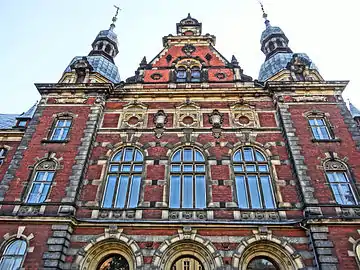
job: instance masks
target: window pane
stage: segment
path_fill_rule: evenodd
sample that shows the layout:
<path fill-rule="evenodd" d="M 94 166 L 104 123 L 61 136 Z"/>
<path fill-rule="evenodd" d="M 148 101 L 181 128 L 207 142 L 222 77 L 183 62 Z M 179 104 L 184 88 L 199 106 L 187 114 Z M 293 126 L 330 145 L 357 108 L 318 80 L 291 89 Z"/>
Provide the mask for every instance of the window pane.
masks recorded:
<path fill-rule="evenodd" d="M 309 119 L 309 124 L 312 126 L 316 125 L 315 124 L 315 120 L 313 119 Z"/>
<path fill-rule="evenodd" d="M 205 161 L 203 156 L 202 153 L 196 150 L 195 151 L 195 161 L 202 162 L 204 162 Z"/>
<path fill-rule="evenodd" d="M 259 191 L 258 180 L 256 176 L 248 176 L 248 182 L 250 194 L 251 204 L 252 208 L 261 208 L 260 192 Z"/>
<path fill-rule="evenodd" d="M 113 157 L 112 161 L 116 162 L 120 162 L 121 160 L 122 155 L 122 151 L 120 151 Z"/>
<path fill-rule="evenodd" d="M 193 177 L 191 176 L 183 176 L 183 208 L 192 208 L 193 206 Z"/>
<path fill-rule="evenodd" d="M 328 178 L 329 182 L 336 182 L 335 174 L 330 172 L 328 172 L 326 173 Z"/>
<path fill-rule="evenodd" d="M 179 172 L 182 170 L 180 168 L 182 167 L 179 165 L 172 165 L 171 168 L 172 168 L 171 171 L 174 172 Z"/>
<path fill-rule="evenodd" d="M 234 156 L 234 162 L 238 162 L 242 161 L 241 151 L 237 151 Z"/>
<path fill-rule="evenodd" d="M 14 258 L 14 263 L 11 269 L 14 270 L 20 269 L 21 264 L 22 260 L 22 258 Z"/>
<path fill-rule="evenodd" d="M 259 171 L 262 172 L 268 172 L 268 166 L 266 165 L 259 165 L 258 168 Z"/>
<path fill-rule="evenodd" d="M 54 131 L 53 135 L 51 139 L 54 140 L 60 140 L 61 136 L 61 129 L 59 128 L 55 128 Z"/>
<path fill-rule="evenodd" d="M 244 165 L 236 165 L 238 166 L 234 166 L 234 171 L 237 172 L 243 172 L 244 171 L 243 166 Z"/>
<path fill-rule="evenodd" d="M 134 165 L 133 169 L 135 173 L 136 172 L 141 172 L 143 168 L 143 166 L 141 165 Z"/>
<path fill-rule="evenodd" d="M 206 192 L 205 177 L 203 176 L 196 176 L 195 183 L 195 207 L 198 208 L 205 208 L 206 206 Z"/>
<path fill-rule="evenodd" d="M 349 205 L 353 205 L 355 204 L 355 200 L 349 184 L 341 184 L 338 186 L 340 186 L 343 199 L 344 204 Z"/>
<path fill-rule="evenodd" d="M 339 188 L 338 184 L 331 184 L 331 187 L 333 191 L 336 202 L 340 204 L 344 204 L 344 203 L 341 196 L 341 192 Z"/>
<path fill-rule="evenodd" d="M 116 181 L 117 177 L 115 176 L 108 176 L 107 186 L 106 187 L 105 194 L 103 202 L 103 207 L 107 208 L 111 208 L 112 207 L 112 203 L 114 195 L 116 185 Z"/>
<path fill-rule="evenodd" d="M 133 208 L 137 207 L 138 203 L 140 188 L 141 181 L 141 177 L 139 176 L 133 176 L 132 179 L 131 183 L 131 187 L 129 203 L 128 207 Z"/>
<path fill-rule="evenodd" d="M 254 161 L 253 153 L 252 148 L 244 148 L 244 157 L 245 161 Z"/>
<path fill-rule="evenodd" d="M 13 266 L 14 261 L 13 258 L 4 257 L 1 262 L 0 267 L 1 270 L 14 269 Z"/>
<path fill-rule="evenodd" d="M 256 154 L 256 160 L 259 161 L 266 161 L 266 160 L 263 154 L 256 150 L 255 152 Z"/>
<path fill-rule="evenodd" d="M 348 180 L 346 176 L 345 172 L 334 172 L 333 175 L 334 173 L 335 181 L 338 182 L 348 182 Z"/>
<path fill-rule="evenodd" d="M 328 131 L 326 127 L 322 126 L 321 128 L 320 126 L 320 130 L 322 139 L 330 139 L 330 137 Z"/>
<path fill-rule="evenodd" d="M 191 165 L 183 165 L 183 168 L 184 172 L 192 172 L 193 170 L 193 166 Z"/>
<path fill-rule="evenodd" d="M 196 165 L 196 170 L 194 171 L 199 172 L 205 172 L 205 165 Z"/>
<path fill-rule="evenodd" d="M 247 198 L 247 194 L 245 182 L 245 177 L 243 176 L 236 176 L 236 186 L 237 194 L 238 204 L 240 208 L 247 208 L 249 207 Z"/>
<path fill-rule="evenodd" d="M 316 127 L 312 127 L 312 129 L 313 135 L 315 139 L 321 139 L 321 137 L 319 133 L 318 132 L 318 128 Z"/>
<path fill-rule="evenodd" d="M 193 161 L 193 150 L 191 149 L 184 149 L 184 155 L 183 160 L 186 161 Z"/>
<path fill-rule="evenodd" d="M 120 182 L 118 186 L 117 194 L 116 203 L 115 207 L 120 208 L 124 208 L 127 194 L 128 191 L 129 177 L 124 175 L 121 175 L 120 178 Z"/>
<path fill-rule="evenodd" d="M 111 165 L 110 168 L 110 172 L 118 172 L 119 170 L 119 166 L 117 165 Z"/>
<path fill-rule="evenodd" d="M 269 176 L 261 176 L 260 178 L 261 180 L 261 184 L 263 195 L 264 204 L 265 208 L 276 208 L 274 207 L 273 194 Z"/>
<path fill-rule="evenodd" d="M 39 203 L 44 202 L 48 194 L 50 188 L 50 184 L 43 184 L 43 188 L 42 189 L 41 194 L 39 194 L 39 201 L 38 201 Z"/>
<path fill-rule="evenodd" d="M 45 179 L 45 172 L 43 171 L 38 171 L 36 174 L 35 181 L 44 181 Z"/>
<path fill-rule="evenodd" d="M 66 120 L 65 122 L 65 126 L 68 127 L 72 126 L 71 125 L 71 122 L 73 121 L 70 120 Z"/>
<path fill-rule="evenodd" d="M 131 148 L 126 148 L 125 150 L 124 161 L 132 161 L 133 159 L 133 149 Z"/>
<path fill-rule="evenodd" d="M 142 153 L 138 150 L 136 150 L 135 153 L 135 160 L 136 162 L 140 162 L 143 161 L 143 157 Z"/>
<path fill-rule="evenodd" d="M 131 166 L 129 165 L 122 165 L 121 168 L 121 172 L 130 172 L 131 168 Z"/>
<path fill-rule="evenodd" d="M 169 197 L 170 202 L 170 204 L 169 202 L 171 208 L 180 208 L 180 176 L 171 176 L 170 187 L 170 199 Z"/>
<path fill-rule="evenodd" d="M 62 129 L 62 131 L 61 140 L 65 140 L 67 137 L 67 133 L 68 135 L 69 129 L 67 128 L 66 128 Z"/>
<path fill-rule="evenodd" d="M 246 171 L 249 172 L 256 172 L 256 165 L 246 165 Z"/>
<path fill-rule="evenodd" d="M 42 187 L 41 188 L 42 184 L 40 183 L 36 183 L 34 182 L 29 196 L 28 199 L 28 203 L 37 203 L 40 197 L 40 195 Z"/>
<path fill-rule="evenodd" d="M 181 160 L 181 150 L 178 150 L 173 156 L 172 161 L 175 162 L 180 162 Z"/>
<path fill-rule="evenodd" d="M 48 182 L 51 182 L 53 178 L 54 174 L 54 172 L 49 172 L 51 171 L 47 172 L 47 175 L 45 176 L 47 176 L 45 180 Z"/>

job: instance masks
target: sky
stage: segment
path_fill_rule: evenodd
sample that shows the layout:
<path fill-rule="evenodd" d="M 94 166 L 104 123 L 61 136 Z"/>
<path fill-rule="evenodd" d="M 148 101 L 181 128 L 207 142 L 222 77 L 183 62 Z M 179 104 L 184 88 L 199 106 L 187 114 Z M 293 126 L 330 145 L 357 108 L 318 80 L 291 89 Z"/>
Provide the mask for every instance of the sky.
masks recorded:
<path fill-rule="evenodd" d="M 169 34 L 176 34 L 175 25 L 189 13 L 203 24 L 203 34 L 210 33 L 217 37 L 216 47 L 229 61 L 234 53 L 245 73 L 256 79 L 265 57 L 260 50 L 260 34 L 265 28 L 258 0 L 90 0 L 0 0 L 0 60 L 0 90 L 1 94 L 0 113 L 23 113 L 40 98 L 34 83 L 57 83 L 61 77 L 63 72 L 74 56 L 85 56 L 91 51 L 91 44 L 100 30 L 108 29 L 115 11 L 114 4 L 122 7 L 115 29 L 119 42 L 119 53 L 115 60 L 122 80 L 133 75 L 143 56 L 147 56 L 148 62 L 162 50 L 162 37 Z M 344 93 L 344 98 L 348 99 L 360 109 L 360 62 L 358 29 L 360 25 L 358 15 L 360 8 L 360 0 L 262 0 L 272 25 L 280 26 L 290 40 L 289 46 L 295 52 L 308 54 L 326 80 L 351 80 Z"/>

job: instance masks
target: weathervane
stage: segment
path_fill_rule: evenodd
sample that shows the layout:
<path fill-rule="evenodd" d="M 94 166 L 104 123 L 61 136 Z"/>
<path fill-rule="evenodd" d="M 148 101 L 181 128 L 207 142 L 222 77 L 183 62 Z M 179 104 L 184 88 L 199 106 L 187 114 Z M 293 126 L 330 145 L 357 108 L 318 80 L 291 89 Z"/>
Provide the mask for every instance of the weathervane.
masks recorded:
<path fill-rule="evenodd" d="M 263 18 L 265 19 L 265 23 L 267 27 L 269 25 L 269 21 L 267 17 L 268 16 L 266 12 L 265 11 L 264 6 L 261 0 L 258 0 L 259 3 L 261 7 L 263 14 Z"/>
<path fill-rule="evenodd" d="M 112 22 L 110 26 L 110 30 L 113 30 L 115 27 L 115 22 L 117 21 L 117 17 L 119 12 L 119 10 L 123 10 L 121 8 L 115 5 L 113 6 L 116 8 L 116 12 L 113 18 L 112 17 Z"/>

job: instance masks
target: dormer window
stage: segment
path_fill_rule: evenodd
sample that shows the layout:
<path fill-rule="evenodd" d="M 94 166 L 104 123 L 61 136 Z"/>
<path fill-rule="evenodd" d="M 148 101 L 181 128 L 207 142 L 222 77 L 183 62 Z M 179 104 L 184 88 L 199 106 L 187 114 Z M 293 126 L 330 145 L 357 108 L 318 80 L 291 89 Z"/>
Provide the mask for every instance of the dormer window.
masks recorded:
<path fill-rule="evenodd" d="M 201 82 L 201 71 L 199 67 L 196 66 L 191 68 L 179 67 L 176 72 L 176 82 L 180 83 L 191 82 Z"/>
<path fill-rule="evenodd" d="M 193 67 L 191 70 L 191 82 L 200 82 L 201 78 L 201 76 L 200 69 L 197 67 Z"/>
<path fill-rule="evenodd" d="M 187 77 L 187 73 L 185 68 L 182 67 L 178 69 L 176 75 L 176 81 L 179 82 L 186 82 Z"/>

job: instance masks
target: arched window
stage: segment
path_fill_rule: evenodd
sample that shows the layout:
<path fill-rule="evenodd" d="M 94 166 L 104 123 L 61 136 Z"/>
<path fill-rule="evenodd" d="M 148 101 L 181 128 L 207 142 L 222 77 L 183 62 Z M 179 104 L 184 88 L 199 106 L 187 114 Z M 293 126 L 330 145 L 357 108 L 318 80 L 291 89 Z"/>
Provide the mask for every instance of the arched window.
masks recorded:
<path fill-rule="evenodd" d="M 5 159 L 7 153 L 7 149 L 5 148 L 0 148 L 0 166 L 2 165 Z"/>
<path fill-rule="evenodd" d="M 244 147 L 235 152 L 233 159 L 233 167 L 235 175 L 237 196 L 238 204 L 240 208 L 267 209 L 271 209 L 275 208 L 274 196 L 271 181 L 270 170 L 268 162 L 263 154 L 258 150 L 252 147 Z"/>
<path fill-rule="evenodd" d="M 103 42 L 100 42 L 98 45 L 98 50 L 102 50 L 103 46 Z"/>
<path fill-rule="evenodd" d="M 111 47 L 108 43 L 108 45 L 106 45 L 105 50 L 106 53 L 110 53 L 111 49 Z"/>
<path fill-rule="evenodd" d="M 176 72 L 176 82 L 186 82 L 187 80 L 187 75 L 186 68 L 184 67 L 179 67 Z"/>
<path fill-rule="evenodd" d="M 201 80 L 201 75 L 200 68 L 198 67 L 193 67 L 191 70 L 191 82 L 200 82 Z"/>
<path fill-rule="evenodd" d="M 46 199 L 50 190 L 54 176 L 56 167 L 56 163 L 53 161 L 44 161 L 36 166 L 35 173 L 33 174 L 32 181 L 29 193 L 26 202 L 29 203 L 43 203 Z"/>
<path fill-rule="evenodd" d="M 115 269 L 124 270 L 129 270 L 130 268 L 128 261 L 122 256 L 119 254 L 113 254 L 109 256 L 108 256 L 98 265 L 97 270 L 107 270 L 112 269 L 117 270 Z"/>
<path fill-rule="evenodd" d="M 200 261 L 193 257 L 183 257 L 174 262 L 171 268 L 171 270 L 203 270 L 204 268 Z"/>
<path fill-rule="evenodd" d="M 205 160 L 203 155 L 198 149 L 187 147 L 176 151 L 171 158 L 170 196 L 169 201 L 170 208 L 206 208 L 206 192 L 205 169 Z"/>
<path fill-rule="evenodd" d="M 51 133 L 50 140 L 53 141 L 64 141 L 68 139 L 69 137 L 69 132 L 72 125 L 72 117 L 68 116 L 63 116 L 56 118 Z"/>
<path fill-rule="evenodd" d="M 27 248 L 27 244 L 25 240 L 18 239 L 11 242 L 6 245 L 0 261 L 0 269 L 3 270 L 15 270 L 20 269 L 23 263 Z"/>
<path fill-rule="evenodd" d="M 346 165 L 339 161 L 334 160 L 330 160 L 325 163 L 325 170 L 327 179 L 331 187 L 335 199 L 338 204 L 347 205 L 353 205 L 357 204 L 357 200 L 354 191 L 353 182 L 351 179 Z"/>
<path fill-rule="evenodd" d="M 277 263 L 272 262 L 272 260 L 266 257 L 255 257 L 255 258 L 251 260 L 246 269 L 249 270 L 257 270 L 261 269 L 268 270 L 277 270 L 280 268 L 275 264 Z"/>
<path fill-rule="evenodd" d="M 283 45 L 281 40 L 279 39 L 276 40 L 277 47 L 282 47 Z"/>
<path fill-rule="evenodd" d="M 269 47 L 270 51 L 274 50 L 275 48 L 274 42 L 270 41 L 269 43 Z"/>
<path fill-rule="evenodd" d="M 141 181 L 141 177 L 143 170 L 143 154 L 137 149 L 133 147 L 127 147 L 122 149 L 113 156 L 109 164 L 107 180 L 103 201 L 102 206 L 105 208 L 135 208 L 138 204 Z"/>

